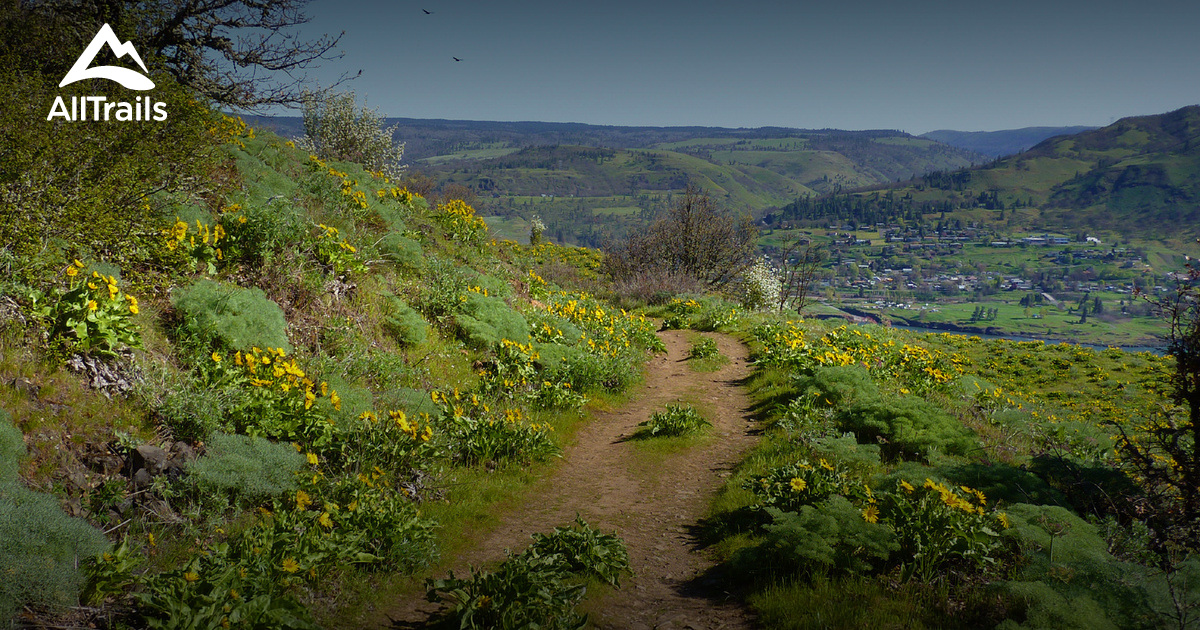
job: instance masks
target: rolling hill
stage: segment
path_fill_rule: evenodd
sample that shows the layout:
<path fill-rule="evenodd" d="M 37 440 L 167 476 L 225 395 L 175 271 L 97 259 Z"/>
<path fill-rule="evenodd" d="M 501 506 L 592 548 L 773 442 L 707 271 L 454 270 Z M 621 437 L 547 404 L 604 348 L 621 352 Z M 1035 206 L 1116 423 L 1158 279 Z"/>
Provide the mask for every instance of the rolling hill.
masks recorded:
<path fill-rule="evenodd" d="M 690 183 L 701 186 L 730 209 L 757 213 L 789 203 L 796 198 L 905 180 L 932 171 L 951 170 L 986 161 L 985 156 L 931 140 L 889 130 L 855 131 L 774 128 L 740 129 L 704 127 L 623 127 L 562 123 L 388 119 L 385 124 L 397 126 L 395 136 L 406 141 L 406 156 L 412 171 L 430 177 L 440 186 L 460 183 L 479 194 L 477 205 L 497 233 L 514 239 L 523 237 L 534 214 L 546 222 L 549 237 L 559 242 L 597 246 L 610 237 L 620 237 L 669 204 L 672 196 Z M 251 121 L 294 137 L 303 131 L 299 118 L 255 118 Z"/>
<path fill-rule="evenodd" d="M 1089 126 L 1071 126 L 1069 127 L 1035 127 L 987 132 L 981 131 L 974 132 L 947 130 L 936 130 L 917 136 L 972 151 L 995 158 L 1016 154 L 1052 137 L 1063 135 L 1073 135 L 1097 128 Z"/>
<path fill-rule="evenodd" d="M 868 189 L 819 199 L 801 198 L 772 215 L 775 221 L 821 221 L 831 217 L 876 221 L 896 217 L 912 218 L 927 213 L 959 213 L 970 220 L 1036 230 L 1103 231 L 1121 236 L 1157 239 L 1200 235 L 1200 106 L 1190 106 L 1166 114 L 1125 118 L 1109 126 L 1070 136 L 1054 136 L 1020 154 L 1003 158 L 985 166 L 949 172 L 934 172 L 903 184 Z"/>

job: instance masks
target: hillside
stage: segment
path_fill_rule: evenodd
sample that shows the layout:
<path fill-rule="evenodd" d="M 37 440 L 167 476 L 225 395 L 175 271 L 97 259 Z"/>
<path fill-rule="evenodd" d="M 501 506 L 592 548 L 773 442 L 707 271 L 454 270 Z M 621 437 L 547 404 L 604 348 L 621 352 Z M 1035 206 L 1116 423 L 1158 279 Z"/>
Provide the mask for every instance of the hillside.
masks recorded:
<path fill-rule="evenodd" d="M 1073 135 L 1097 128 L 1089 126 L 1069 126 L 1067 127 L 1029 127 L 1017 129 L 986 132 L 973 132 L 949 130 L 938 130 L 925 133 L 918 136 L 985 155 L 994 158 L 1016 154 L 1052 137 L 1064 135 Z"/>
<path fill-rule="evenodd" d="M 1001 225 L 1013 229 L 1105 232 L 1122 237 L 1157 239 L 1200 234 L 1200 105 L 1160 115 L 1126 118 L 1106 127 L 1071 136 L 1049 138 L 1019 155 L 1005 157 L 985 166 L 950 172 L 932 173 L 900 185 L 871 189 L 818 201 L 803 199 L 783 208 L 776 218 L 787 220 L 820 220 L 824 217 L 860 218 L 913 217 L 930 213 L 960 213 L 965 220 Z"/>

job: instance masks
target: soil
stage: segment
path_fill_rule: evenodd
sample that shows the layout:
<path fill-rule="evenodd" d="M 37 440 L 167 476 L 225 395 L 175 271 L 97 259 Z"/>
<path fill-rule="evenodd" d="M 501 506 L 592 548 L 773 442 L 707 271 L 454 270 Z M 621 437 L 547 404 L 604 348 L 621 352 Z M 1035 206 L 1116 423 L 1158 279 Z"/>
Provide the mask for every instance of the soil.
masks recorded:
<path fill-rule="evenodd" d="M 585 601 L 591 627 L 603 629 L 736 629 L 753 627 L 751 616 L 732 595 L 722 590 L 722 581 L 705 575 L 716 563 L 702 547 L 696 535 L 711 498 L 743 454 L 758 439 L 743 381 L 751 373 L 746 346 L 728 335 L 710 334 L 729 363 L 716 372 L 695 372 L 686 362 L 689 332 L 667 331 L 659 333 L 668 351 L 650 360 L 644 381 L 622 408 L 593 414 L 593 419 L 577 432 L 575 443 L 566 448 L 562 464 L 532 489 L 523 503 L 506 507 L 499 526 L 482 538 L 480 543 L 456 559 L 455 575 L 466 575 L 470 566 L 493 566 L 504 559 L 506 550 L 521 551 L 531 542 L 530 535 L 570 523 L 578 514 L 593 527 L 620 535 L 628 548 L 634 577 L 623 576 L 620 588 Z M 640 423 L 669 403 L 680 401 L 692 404 L 713 423 L 708 436 L 676 452 L 648 451 L 630 438 Z M 422 601 L 402 602 L 389 615 L 399 627 L 415 627 L 437 610 L 437 605 Z"/>

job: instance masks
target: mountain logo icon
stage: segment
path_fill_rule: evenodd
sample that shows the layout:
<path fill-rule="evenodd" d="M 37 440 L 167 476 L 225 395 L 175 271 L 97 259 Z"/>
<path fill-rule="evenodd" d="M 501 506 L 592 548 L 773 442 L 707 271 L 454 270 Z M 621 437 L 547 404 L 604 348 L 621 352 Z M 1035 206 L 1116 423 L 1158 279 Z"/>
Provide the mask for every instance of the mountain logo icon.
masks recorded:
<path fill-rule="evenodd" d="M 143 91 L 153 89 L 156 85 L 148 77 L 131 69 L 115 66 L 103 66 L 89 67 L 103 46 L 107 44 L 118 58 L 128 55 L 139 65 L 144 72 L 149 72 L 131 42 L 121 42 L 107 22 L 100 29 L 59 85 L 62 87 L 81 80 L 99 78 L 115 81 L 128 89 Z"/>

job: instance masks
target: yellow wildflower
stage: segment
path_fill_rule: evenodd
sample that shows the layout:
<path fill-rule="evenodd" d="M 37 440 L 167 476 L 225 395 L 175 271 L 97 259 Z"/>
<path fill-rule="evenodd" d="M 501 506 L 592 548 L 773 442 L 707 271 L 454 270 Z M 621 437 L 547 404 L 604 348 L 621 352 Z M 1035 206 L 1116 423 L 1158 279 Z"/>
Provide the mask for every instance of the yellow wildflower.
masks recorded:
<path fill-rule="evenodd" d="M 318 464 L 319 462 L 318 456 L 314 453 L 309 452 L 305 455 L 309 464 L 314 465 Z"/>
<path fill-rule="evenodd" d="M 802 478 L 797 477 L 790 480 L 790 485 L 791 489 L 796 492 L 801 492 L 805 490 L 807 486 L 807 482 Z"/>
<path fill-rule="evenodd" d="M 311 498 L 303 489 L 296 492 L 296 506 L 298 510 L 305 510 L 312 502 Z"/>
<path fill-rule="evenodd" d="M 219 363 L 222 361 L 222 357 L 219 353 L 214 351 L 211 355 L 211 357 L 214 362 Z"/>
<path fill-rule="evenodd" d="M 98 305 L 96 301 L 94 300 L 89 300 L 87 304 L 87 307 L 89 311 L 94 311 L 98 310 Z"/>
<path fill-rule="evenodd" d="M 878 521 L 879 513 L 878 508 L 874 505 L 870 505 L 861 512 L 863 519 L 868 523 L 875 523 Z"/>
<path fill-rule="evenodd" d="M 333 523 L 330 516 L 329 512 L 323 512 L 318 518 L 319 524 L 329 529 L 333 528 Z"/>
<path fill-rule="evenodd" d="M 282 569 L 287 572 L 294 573 L 298 571 L 300 567 L 298 563 L 293 557 L 288 557 L 282 560 Z"/>
<path fill-rule="evenodd" d="M 66 271 L 66 275 L 71 277 L 75 277 L 78 273 L 78 268 L 73 266 L 69 266 Z"/>
<path fill-rule="evenodd" d="M 199 574 L 193 571 L 188 571 L 183 575 L 184 579 L 188 582 L 196 582 L 199 578 Z"/>

